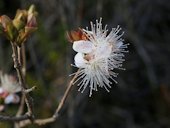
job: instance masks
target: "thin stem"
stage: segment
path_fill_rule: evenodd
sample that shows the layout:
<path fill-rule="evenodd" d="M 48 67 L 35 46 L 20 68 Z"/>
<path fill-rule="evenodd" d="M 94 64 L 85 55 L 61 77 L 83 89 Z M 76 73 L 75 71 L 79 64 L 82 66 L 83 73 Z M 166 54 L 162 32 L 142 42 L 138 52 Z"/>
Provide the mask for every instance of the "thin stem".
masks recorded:
<path fill-rule="evenodd" d="M 17 57 L 21 54 L 18 55 L 17 48 L 19 47 L 17 46 L 12 42 L 11 42 L 13 53 L 12 57 L 13 57 L 14 64 L 14 68 L 16 69 L 19 81 L 19 83 L 21 86 L 23 95 L 25 96 L 25 102 L 27 106 L 28 112 L 27 114 L 31 117 L 32 120 L 33 118 L 33 106 L 32 99 L 29 95 L 29 93 L 25 93 L 25 91 L 27 88 L 26 83 L 25 85 L 25 81 L 23 77 L 22 71 L 21 67 L 22 68 L 21 64 L 18 62 L 22 62 L 17 60 L 21 58 L 19 56 L 19 58 Z"/>
<path fill-rule="evenodd" d="M 21 60 L 22 62 L 21 55 L 21 48 L 19 47 L 17 47 L 17 51 L 18 57 L 17 59 L 19 60 L 17 60 L 20 66 L 22 65 L 22 64 Z"/>
<path fill-rule="evenodd" d="M 26 71 L 26 63 L 25 48 L 25 44 L 21 44 L 21 47 L 18 47 L 17 51 L 18 49 L 18 54 L 19 58 L 18 56 L 18 61 L 20 61 L 20 63 L 22 66 L 22 73 L 24 81 L 25 81 Z M 18 116 L 22 115 L 24 107 L 25 97 L 26 96 L 22 95 L 21 102 L 18 110 L 16 116 Z"/>
<path fill-rule="evenodd" d="M 25 97 L 26 96 L 22 95 L 21 102 L 18 110 L 16 116 L 18 116 L 22 115 L 24 109 Z"/>
<path fill-rule="evenodd" d="M 17 60 L 21 62 L 20 63 L 22 66 L 22 73 L 24 81 L 25 81 L 26 73 L 26 61 L 25 48 L 25 44 L 22 43 L 21 45 L 21 49 L 19 46 L 18 50 L 18 54 L 20 59 Z M 22 94 L 21 102 L 18 110 L 16 114 L 16 117 L 18 117 L 22 115 L 24 111 L 25 101 L 25 95 Z M 16 121 L 15 125 L 15 128 L 20 128 L 18 123 Z"/>
<path fill-rule="evenodd" d="M 61 100 L 56 110 L 56 111 L 53 116 L 54 116 L 55 119 L 57 117 L 65 102 L 71 89 L 73 85 L 73 83 L 77 77 L 78 73 L 79 73 L 80 69 L 79 69 L 74 76 L 70 82 Z"/>
<path fill-rule="evenodd" d="M 56 119 L 57 118 L 49 117 L 51 118 L 39 119 L 34 120 L 34 122 L 33 123 L 39 125 L 40 126 L 54 122 Z M 25 127 L 33 122 L 29 121 L 31 120 L 24 120 L 18 123 L 20 124 L 19 125 L 18 124 L 19 128 L 21 128 Z"/>
<path fill-rule="evenodd" d="M 14 125 L 18 128 L 24 127 L 32 123 L 42 126 L 40 125 L 43 125 L 54 122 L 58 118 L 60 110 L 62 109 L 65 103 L 69 93 L 70 92 L 72 87 L 73 87 L 73 83 L 77 77 L 78 73 L 79 73 L 80 69 L 77 71 L 75 75 L 70 82 L 60 102 L 55 112 L 52 117 L 43 119 L 35 119 L 31 117 L 34 116 L 29 114 L 33 114 L 32 107 L 31 108 L 32 102 L 31 103 L 29 99 L 30 97 L 29 98 L 29 93 L 26 93 L 26 89 L 28 89 L 23 85 L 25 84 L 23 79 L 22 78 L 22 74 L 20 68 L 18 67 L 21 67 L 16 64 L 19 63 L 15 60 L 17 60 L 16 48 L 14 44 L 12 44 L 13 53 L 14 67 L 16 68 L 18 75 L 20 84 L 21 84 L 23 94 L 25 97 L 25 101 L 27 105 L 28 113 L 22 116 L 17 116 L 19 117 L 15 116 L 16 117 L 6 116 L 0 115 L 0 121 L 4 121 L 19 122 Z"/>
<path fill-rule="evenodd" d="M 80 68 L 76 73 L 75 75 L 69 83 L 69 84 L 60 102 L 55 112 L 52 117 L 43 119 L 35 119 L 33 123 L 39 125 L 39 126 L 54 122 L 55 122 L 59 115 L 60 110 L 62 109 L 67 98 L 69 93 L 70 92 L 72 87 L 73 87 L 73 83 L 77 77 L 78 74 L 80 70 Z M 22 127 L 24 127 L 32 123 L 31 122 L 30 120 L 25 120 L 20 122 L 19 121 L 19 126 Z"/>
<path fill-rule="evenodd" d="M 22 43 L 21 46 L 21 50 L 22 64 L 22 71 L 24 79 L 25 79 L 26 73 L 26 61 L 25 48 L 25 44 Z"/>
<path fill-rule="evenodd" d="M 26 113 L 25 115 L 17 117 L 8 116 L 2 115 L 0 115 L 0 121 L 5 121 L 10 122 L 8 121 L 13 122 L 17 122 L 25 120 L 30 118 Z"/>

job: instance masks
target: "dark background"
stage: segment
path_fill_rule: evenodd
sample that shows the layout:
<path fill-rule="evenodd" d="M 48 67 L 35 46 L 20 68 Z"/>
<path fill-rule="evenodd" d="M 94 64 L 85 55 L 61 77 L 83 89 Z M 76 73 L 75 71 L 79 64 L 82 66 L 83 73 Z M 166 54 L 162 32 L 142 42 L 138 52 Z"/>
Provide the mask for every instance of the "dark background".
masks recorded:
<path fill-rule="evenodd" d="M 126 62 L 123 64 L 127 71 L 115 71 L 120 73 L 117 79 L 118 83 L 113 85 L 110 94 L 103 89 L 99 89 L 99 92 L 94 92 L 91 98 L 88 97 L 88 91 L 82 94 L 78 93 L 76 85 L 73 89 L 59 118 L 55 123 L 44 126 L 43 128 L 170 128 L 170 53 L 170 4 L 169 0 L 83 0 L 0 0 L 0 15 L 5 14 L 13 18 L 17 9 L 26 9 L 32 4 L 36 5 L 38 13 L 38 29 L 36 33 L 32 35 L 26 43 L 27 61 L 27 82 L 30 87 L 35 85 L 39 88 L 31 94 L 34 99 L 36 116 L 44 118 L 52 115 L 70 79 L 69 75 L 75 70 L 70 65 L 73 61 L 73 57 L 74 53 L 69 42 L 65 39 L 65 31 L 88 26 L 90 21 L 94 22 L 101 17 L 103 18 L 103 24 L 108 24 L 109 28 L 115 27 L 119 24 L 125 32 L 124 36 L 125 42 L 130 43 L 129 52 L 126 56 Z M 15 74 L 12 61 L 10 43 L 2 37 L 0 39 L 0 69 L 8 73 Z M 7 107 L 5 112 L 9 114 L 15 113 L 17 109 L 17 105 L 12 105 Z M 11 128 L 13 124 L 7 123 L 0 123 L 0 128 Z M 34 125 L 28 127 L 33 128 L 39 127 Z"/>

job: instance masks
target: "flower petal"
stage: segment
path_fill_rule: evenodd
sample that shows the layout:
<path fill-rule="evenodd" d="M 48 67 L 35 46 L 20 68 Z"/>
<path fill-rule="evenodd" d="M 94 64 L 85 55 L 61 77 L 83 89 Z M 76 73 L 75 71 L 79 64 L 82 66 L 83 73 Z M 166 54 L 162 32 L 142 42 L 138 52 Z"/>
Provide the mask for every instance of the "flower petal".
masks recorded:
<path fill-rule="evenodd" d="M 88 62 L 88 61 L 84 59 L 84 57 L 82 53 L 77 53 L 74 58 L 75 64 L 78 68 L 85 68 Z"/>
<path fill-rule="evenodd" d="M 19 96 L 15 94 L 12 94 L 8 95 L 5 99 L 5 104 L 16 103 L 18 103 L 20 100 Z"/>
<path fill-rule="evenodd" d="M 7 74 L 3 75 L 3 77 L 1 74 L 1 82 L 3 90 L 4 90 L 10 93 L 20 92 L 21 91 L 21 87 L 17 81 L 14 77 L 15 76 L 5 75 Z"/>
<path fill-rule="evenodd" d="M 94 46 L 92 42 L 83 40 L 78 40 L 80 41 L 74 41 L 73 45 L 73 49 L 77 52 L 84 53 L 89 53 L 93 50 Z"/>
<path fill-rule="evenodd" d="M 6 97 L 4 102 L 6 103 L 4 104 L 9 104 L 13 102 L 14 98 L 14 96 L 15 95 L 11 94 Z"/>

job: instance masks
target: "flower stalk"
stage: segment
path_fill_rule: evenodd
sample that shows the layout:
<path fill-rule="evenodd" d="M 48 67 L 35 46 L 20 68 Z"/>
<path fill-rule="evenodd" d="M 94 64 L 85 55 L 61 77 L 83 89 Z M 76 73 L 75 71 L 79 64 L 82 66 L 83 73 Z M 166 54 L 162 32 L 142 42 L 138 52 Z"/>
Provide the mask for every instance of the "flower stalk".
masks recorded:
<path fill-rule="evenodd" d="M 12 55 L 14 64 L 14 68 L 16 69 L 19 81 L 19 83 L 22 89 L 22 94 L 23 94 L 25 98 L 25 102 L 27 106 L 28 112 L 27 111 L 28 117 L 29 115 L 32 120 L 34 118 L 33 111 L 33 103 L 32 99 L 26 91 L 28 89 L 25 83 L 22 72 L 22 68 L 21 63 L 18 63 L 22 61 L 20 59 L 19 61 L 17 49 L 18 45 L 17 47 L 14 43 L 11 42 L 12 49 L 13 53 Z"/>

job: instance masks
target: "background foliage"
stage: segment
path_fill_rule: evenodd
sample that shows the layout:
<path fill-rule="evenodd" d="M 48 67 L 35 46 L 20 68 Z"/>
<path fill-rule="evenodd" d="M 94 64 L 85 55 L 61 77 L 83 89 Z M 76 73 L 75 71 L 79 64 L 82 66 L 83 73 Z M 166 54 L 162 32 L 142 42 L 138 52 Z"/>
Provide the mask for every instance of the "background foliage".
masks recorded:
<path fill-rule="evenodd" d="M 27 82 L 29 86 L 37 85 L 38 89 L 32 93 L 34 99 L 36 116 L 43 117 L 51 116 L 54 111 L 57 104 L 63 93 L 70 78 L 68 76 L 73 70 L 70 65 L 72 63 L 74 53 L 71 48 L 71 44 L 66 41 L 65 32 L 72 29 L 89 26 L 89 21 L 95 22 L 96 17 L 97 18 L 103 17 L 103 24 L 107 23 L 109 27 L 115 27 L 119 24 L 125 32 L 124 38 L 126 42 L 130 43 L 129 50 L 130 51 L 126 56 L 127 61 L 123 64 L 127 71 L 117 71 L 120 73 L 117 79 L 118 83 L 113 85 L 110 93 L 108 93 L 102 89 L 95 93 L 92 98 L 88 98 L 88 91 L 82 94 L 78 93 L 76 85 L 73 89 L 72 93 L 69 97 L 61 115 L 61 116 L 57 122 L 43 127 L 47 128 L 105 128 L 170 128 L 170 84 L 169 80 L 170 74 L 170 61 L 169 57 L 170 53 L 170 30 L 170 5 L 168 0 L 93 0 L 35 0 L 0 0 L 0 15 L 6 14 L 13 18 L 17 9 L 22 8 L 20 9 L 28 8 L 30 4 L 35 4 L 39 13 L 38 20 L 39 23 L 38 30 L 26 43 L 27 51 Z M 0 39 L 0 69 L 6 72 L 15 74 L 11 57 L 11 50 L 10 43 L 2 37 Z M 5 112 L 11 114 L 16 112 L 17 107 L 16 105 L 12 105 L 7 108 Z M 9 128 L 13 126 L 9 123 L 0 123 L 0 127 Z M 37 126 L 29 126 L 31 128 L 33 128 Z"/>

